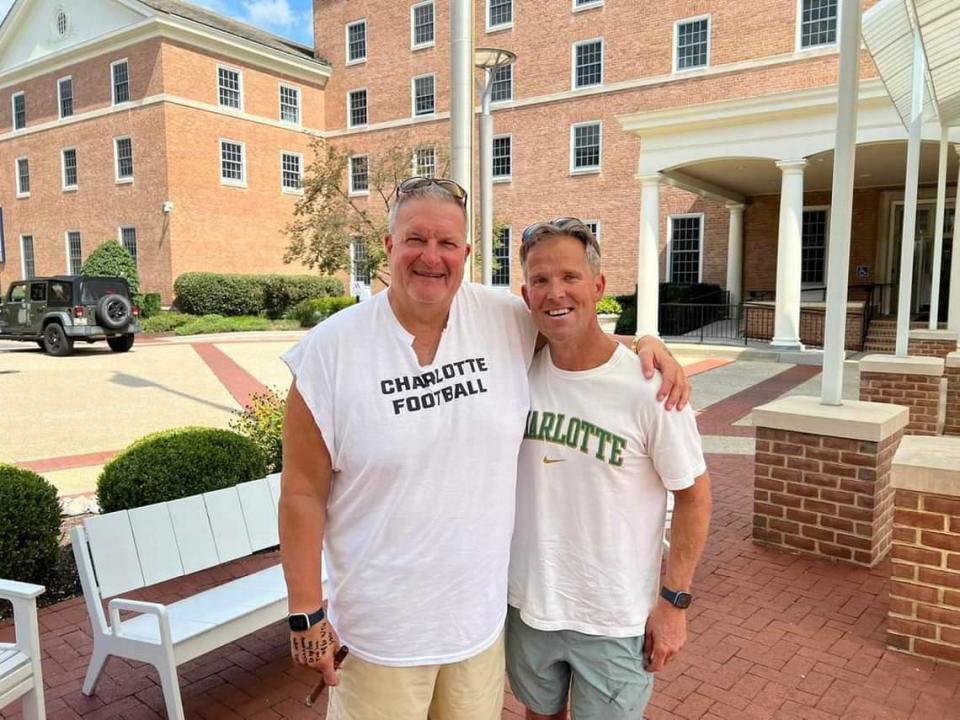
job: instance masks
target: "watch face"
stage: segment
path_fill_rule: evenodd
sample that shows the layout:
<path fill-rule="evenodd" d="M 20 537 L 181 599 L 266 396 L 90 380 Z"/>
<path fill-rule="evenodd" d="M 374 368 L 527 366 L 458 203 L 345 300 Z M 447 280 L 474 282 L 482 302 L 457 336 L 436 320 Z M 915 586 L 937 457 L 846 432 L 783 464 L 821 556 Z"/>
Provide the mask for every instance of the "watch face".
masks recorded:
<path fill-rule="evenodd" d="M 688 593 L 678 592 L 674 601 L 675 608 L 683 609 L 687 609 L 691 605 L 692 599 L 692 595 Z"/>
<path fill-rule="evenodd" d="M 309 629 L 310 626 L 308 616 L 304 613 L 299 613 L 288 616 L 288 623 L 291 631 L 296 632 L 303 632 Z"/>

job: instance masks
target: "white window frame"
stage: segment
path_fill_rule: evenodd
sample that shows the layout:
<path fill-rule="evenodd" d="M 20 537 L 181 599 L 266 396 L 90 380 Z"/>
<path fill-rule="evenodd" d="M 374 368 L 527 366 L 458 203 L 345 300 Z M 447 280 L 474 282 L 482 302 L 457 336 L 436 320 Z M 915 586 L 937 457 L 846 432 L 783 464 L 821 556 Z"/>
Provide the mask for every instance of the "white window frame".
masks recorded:
<path fill-rule="evenodd" d="M 287 150 L 280 150 L 280 182 L 281 192 L 286 194 L 303 195 L 303 182 L 305 170 L 304 163 L 304 157 L 303 153 Z M 285 187 L 283 180 L 283 171 L 284 173 L 283 163 L 285 155 L 298 157 L 300 165 L 300 187 L 295 188 Z M 245 159 L 245 151 L 244 156 Z"/>
<path fill-rule="evenodd" d="M 509 99 L 495 100 L 492 97 L 493 72 L 491 75 L 491 105 L 498 106 L 513 102 L 515 98 L 514 97 L 515 86 L 514 82 L 515 78 L 515 74 L 514 70 L 516 65 L 514 62 L 506 66 L 510 68 L 510 95 Z"/>
<path fill-rule="evenodd" d="M 514 0 L 511 0 L 511 19 L 509 23 L 505 23 L 494 26 L 490 25 L 490 0 L 485 0 L 485 29 L 486 33 L 490 33 L 512 29 L 514 25 L 514 20 L 516 9 Z"/>
<path fill-rule="evenodd" d="M 109 77 L 111 92 L 111 104 L 115 106 L 116 105 L 131 102 L 130 81 L 130 66 L 127 58 L 121 58 L 110 63 L 110 79 Z M 127 92 L 128 96 L 127 100 L 118 102 L 116 98 L 116 84 L 114 78 L 114 67 L 125 62 L 127 65 Z"/>
<path fill-rule="evenodd" d="M 410 9 L 410 46 L 413 51 L 434 47 L 436 43 L 437 26 L 436 19 L 436 8 L 434 0 L 426 0 L 413 4 Z M 433 40 L 423 43 L 416 43 L 415 38 L 415 10 L 428 5 L 433 6 Z"/>
<path fill-rule="evenodd" d="M 73 192 L 78 190 L 79 174 L 79 163 L 75 146 L 61 148 L 61 183 L 63 192 Z M 65 153 L 72 150 L 75 154 L 76 165 L 75 170 L 77 174 L 77 182 L 72 185 L 67 185 L 66 180 L 66 172 Z"/>
<path fill-rule="evenodd" d="M 675 213 L 667 215 L 667 227 L 666 272 L 667 282 L 674 282 L 672 275 L 672 254 L 673 248 L 672 223 L 673 219 L 695 218 L 699 218 L 699 226 L 700 230 L 698 242 L 698 273 L 696 282 L 701 284 L 703 276 L 704 248 L 705 236 L 705 213 Z"/>
<path fill-rule="evenodd" d="M 842 0 L 837 0 L 837 6 L 836 37 L 833 43 L 826 43 L 804 47 L 802 46 L 803 0 L 796 0 L 795 31 L 795 52 L 800 53 L 806 53 L 827 50 L 838 50 L 842 19 Z"/>
<path fill-rule="evenodd" d="M 359 154 L 357 155 L 353 155 L 348 158 L 348 195 L 356 197 L 369 195 L 369 172 L 370 168 L 369 163 L 369 155 L 363 154 Z M 353 160 L 357 158 L 367 158 L 367 170 L 368 184 L 366 189 L 360 190 L 354 190 L 353 175 Z"/>
<path fill-rule="evenodd" d="M 64 232 L 66 267 L 66 275 L 80 274 L 78 273 L 73 273 L 71 268 L 70 245 L 70 241 L 69 237 L 71 233 L 76 233 L 80 235 L 81 245 L 81 257 L 80 259 L 82 267 L 82 234 L 80 230 L 76 229 L 71 229 Z"/>
<path fill-rule="evenodd" d="M 351 88 L 346 91 L 346 119 L 348 128 L 357 128 L 369 126 L 370 104 L 370 96 L 367 86 L 357 88 Z M 366 111 L 366 122 L 361 124 L 353 124 L 353 117 L 351 99 L 351 94 L 362 91 L 366 93 L 367 106 Z"/>
<path fill-rule="evenodd" d="M 438 106 L 436 73 L 427 73 L 411 77 L 411 118 L 428 118 L 436 115 Z M 427 113 L 417 114 L 416 109 L 416 80 L 431 77 L 433 80 L 433 110 Z"/>
<path fill-rule="evenodd" d="M 302 90 L 300 86 L 291 84 L 287 82 L 278 82 L 278 119 L 282 122 L 298 126 L 302 126 Z M 296 91 L 297 100 L 296 117 L 296 121 L 285 120 L 282 115 L 283 108 L 282 93 L 284 89 Z"/>
<path fill-rule="evenodd" d="M 673 48 L 672 52 L 673 58 L 672 67 L 673 73 L 688 73 L 706 69 L 711 66 L 712 44 L 712 18 L 711 13 L 704 13 L 699 15 L 685 18 L 675 21 L 673 29 Z M 682 68 L 678 68 L 679 58 L 679 29 L 681 25 L 688 23 L 697 22 L 703 20 L 707 20 L 707 41 L 706 64 L 694 67 Z"/>
<path fill-rule="evenodd" d="M 244 141 L 221 137 L 218 140 L 218 173 L 221 185 L 232 187 L 247 188 L 247 158 Z M 223 143 L 229 143 L 239 145 L 241 149 L 241 179 L 224 178 L 223 173 Z"/>
<path fill-rule="evenodd" d="M 513 242 L 513 237 L 512 224 L 502 225 L 501 230 L 506 230 L 508 234 L 508 244 L 506 256 L 508 282 L 505 284 L 495 284 L 491 272 L 491 287 L 503 290 L 510 291 L 512 286 L 512 259 L 511 246 Z M 495 248 L 491 248 L 491 256 L 494 257 Z"/>
<path fill-rule="evenodd" d="M 350 292 L 351 296 L 356 288 L 369 292 L 374 278 L 372 274 L 368 283 L 358 282 L 355 272 L 355 250 L 356 238 L 351 238 L 349 246 L 350 256 Z M 362 297 L 364 293 L 358 293 Z"/>
<path fill-rule="evenodd" d="M 513 150 L 512 133 L 500 133 L 493 136 L 491 143 L 491 153 L 493 149 L 493 144 L 497 139 L 506 138 L 510 138 L 510 174 L 498 176 L 494 174 L 493 166 L 494 168 L 493 158 L 491 158 L 491 176 L 494 184 L 503 183 L 508 183 L 512 182 L 513 156 Z"/>
<path fill-rule="evenodd" d="M 802 209 L 800 218 L 801 222 L 800 247 L 801 253 L 801 265 L 798 272 L 801 274 L 801 288 L 821 287 L 826 285 L 828 275 L 830 255 L 829 251 L 830 239 L 831 205 L 826 204 L 819 205 L 805 205 Z M 824 239 L 824 256 L 823 279 L 821 282 L 803 282 L 802 277 L 803 223 L 803 213 L 810 211 L 826 211 L 826 221 Z"/>
<path fill-rule="evenodd" d="M 571 124 L 570 129 L 569 152 L 569 170 L 571 175 L 596 174 L 601 172 L 603 160 L 603 120 L 594 120 L 575 123 Z M 600 130 L 599 135 L 599 152 L 598 165 L 594 167 L 584 168 L 575 168 L 575 129 L 579 127 L 589 126 L 598 125 Z"/>
<path fill-rule="evenodd" d="M 594 89 L 603 87 L 605 79 L 605 39 L 601 36 L 575 42 L 571 46 L 571 91 L 577 91 Z M 600 82 L 597 84 L 581 86 L 576 86 L 577 74 L 577 48 L 583 45 L 596 43 L 598 40 L 600 43 L 601 54 L 600 61 Z"/>
<path fill-rule="evenodd" d="M 127 249 L 123 241 L 123 231 L 127 229 L 131 229 L 134 231 L 136 250 L 136 255 L 134 259 L 138 268 L 139 266 L 140 253 L 139 240 L 136 236 L 137 235 L 136 226 L 130 225 L 122 225 L 118 226 L 117 239 L 118 243 L 123 247 Z"/>
<path fill-rule="evenodd" d="M 21 160 L 26 160 L 28 164 L 28 172 L 27 177 L 32 189 L 32 180 L 30 177 L 29 160 L 29 156 L 18 156 L 14 161 L 15 182 L 16 194 L 16 199 L 29 198 L 31 195 L 31 190 L 29 189 L 25 192 L 21 192 L 19 165 Z"/>
<path fill-rule="evenodd" d="M 136 165 L 132 140 L 132 136 L 126 135 L 113 137 L 115 184 L 130 184 L 134 182 L 136 170 Z M 131 157 L 133 164 L 133 174 L 128 177 L 120 177 L 119 154 L 119 140 L 130 140 L 131 150 Z"/>
<path fill-rule="evenodd" d="M 345 66 L 350 66 L 364 63 L 367 61 L 369 45 L 368 29 L 366 17 L 346 23 L 345 28 L 345 46 L 344 50 Z M 349 56 L 350 52 L 350 28 L 361 23 L 365 26 L 364 39 L 364 55 L 360 58 L 351 60 Z"/>
<path fill-rule="evenodd" d="M 592 223 L 596 225 L 596 231 L 594 234 L 595 239 L 599 245 L 601 241 L 601 223 L 599 219 L 587 219 L 583 220 L 583 224 L 588 226 Z"/>
<path fill-rule="evenodd" d="M 216 64 L 216 89 L 217 107 L 227 111 L 240 113 L 244 112 L 245 104 L 244 79 L 242 69 L 221 63 Z M 239 108 L 235 108 L 231 106 L 222 104 L 220 97 L 220 71 L 221 69 L 236 73 L 238 77 Z"/>
<path fill-rule="evenodd" d="M 57 96 L 58 118 L 60 121 L 67 117 L 71 117 L 76 114 L 76 110 L 75 95 L 72 80 L 72 75 L 68 75 L 57 79 L 56 83 L 57 85 Z M 61 83 L 67 80 L 71 80 L 71 93 L 72 91 L 71 100 L 73 113 L 69 116 L 64 116 L 62 113 L 62 104 Z"/>
<path fill-rule="evenodd" d="M 21 132 L 27 128 L 27 121 L 26 106 L 25 91 L 19 91 L 11 95 L 11 127 L 13 132 Z M 21 129 L 16 127 L 16 97 L 23 97 L 24 101 L 24 125 Z"/>
<path fill-rule="evenodd" d="M 35 236 L 31 233 L 22 233 L 19 235 L 20 251 L 21 277 L 25 281 L 36 277 L 36 259 L 34 239 Z M 31 240 L 31 250 L 33 257 L 34 273 L 31 277 L 27 278 L 25 258 L 24 240 L 28 236 Z"/>
<path fill-rule="evenodd" d="M 437 146 L 433 144 L 425 143 L 417 146 L 414 149 L 411 161 L 411 175 L 416 176 L 429 177 L 436 178 L 437 176 L 439 159 Z M 432 150 L 433 154 L 433 176 L 423 175 L 420 171 L 421 165 L 419 161 L 419 153 L 424 150 Z"/>
<path fill-rule="evenodd" d="M 577 12 L 591 9 L 603 6 L 604 4 L 604 0 L 592 0 L 589 2 L 579 5 L 577 4 L 577 0 L 571 0 L 572 6 L 572 12 Z"/>

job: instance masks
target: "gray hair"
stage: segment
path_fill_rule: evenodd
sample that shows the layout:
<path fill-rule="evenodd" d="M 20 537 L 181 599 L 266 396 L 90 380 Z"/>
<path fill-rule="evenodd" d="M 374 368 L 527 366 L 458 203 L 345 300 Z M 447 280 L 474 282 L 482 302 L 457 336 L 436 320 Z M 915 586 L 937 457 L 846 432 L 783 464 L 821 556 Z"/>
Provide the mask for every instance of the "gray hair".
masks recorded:
<path fill-rule="evenodd" d="M 589 227 L 580 223 L 567 223 L 563 229 L 551 223 L 540 223 L 532 232 L 529 237 L 521 242 L 520 253 L 520 259 L 524 278 L 527 278 L 527 260 L 530 250 L 538 243 L 548 239 L 565 236 L 573 237 L 583 243 L 588 265 L 593 275 L 599 275 L 601 271 L 601 261 L 599 245 Z"/>
<path fill-rule="evenodd" d="M 463 214 L 465 225 L 467 220 L 467 213 L 465 205 L 440 186 L 433 184 L 427 184 L 415 189 L 398 194 L 390 208 L 388 216 L 388 233 L 393 234 L 400 207 L 409 201 L 421 199 L 435 199 L 452 203 L 458 206 Z"/>

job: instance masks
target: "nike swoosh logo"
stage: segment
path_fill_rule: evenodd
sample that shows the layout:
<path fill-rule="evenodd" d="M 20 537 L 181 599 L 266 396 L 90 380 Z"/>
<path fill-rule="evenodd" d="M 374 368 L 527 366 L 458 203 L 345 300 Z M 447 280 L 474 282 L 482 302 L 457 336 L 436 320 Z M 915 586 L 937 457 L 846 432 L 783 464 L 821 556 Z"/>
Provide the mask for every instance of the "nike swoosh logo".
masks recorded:
<path fill-rule="evenodd" d="M 564 462 L 567 460 L 563 459 L 553 459 L 549 458 L 545 455 L 543 458 L 543 463 L 546 464 L 551 464 L 560 462 Z"/>

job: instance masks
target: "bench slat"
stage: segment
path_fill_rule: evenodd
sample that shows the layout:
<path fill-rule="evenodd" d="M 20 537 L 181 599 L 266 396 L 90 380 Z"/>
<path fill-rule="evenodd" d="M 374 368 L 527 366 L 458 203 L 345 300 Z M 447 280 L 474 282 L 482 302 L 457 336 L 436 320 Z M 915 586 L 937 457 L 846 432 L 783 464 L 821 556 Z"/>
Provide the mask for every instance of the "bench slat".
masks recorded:
<path fill-rule="evenodd" d="M 207 511 L 220 563 L 225 563 L 232 560 L 252 554 L 252 552 L 236 487 L 231 487 L 220 490 L 204 493 L 203 498 Z"/>
<path fill-rule="evenodd" d="M 276 514 L 267 479 L 262 479 L 238 484 L 237 489 L 248 533 L 248 537 L 252 550 L 256 551 L 275 546 L 279 544 L 278 524 Z"/>
<path fill-rule="evenodd" d="M 158 503 L 153 505 L 129 510 L 129 516 L 145 584 L 150 585 L 184 575 L 184 571 L 167 503 Z"/>
<path fill-rule="evenodd" d="M 204 501 L 202 496 L 197 495 L 180 499 L 167 503 L 178 548 L 180 553 L 184 574 L 196 572 L 219 564 L 219 559 Z"/>
<path fill-rule="evenodd" d="M 108 598 L 133 589 L 143 588 L 145 584 L 127 511 L 118 511 L 84 520 L 84 526 L 88 539 L 101 597 Z"/>

